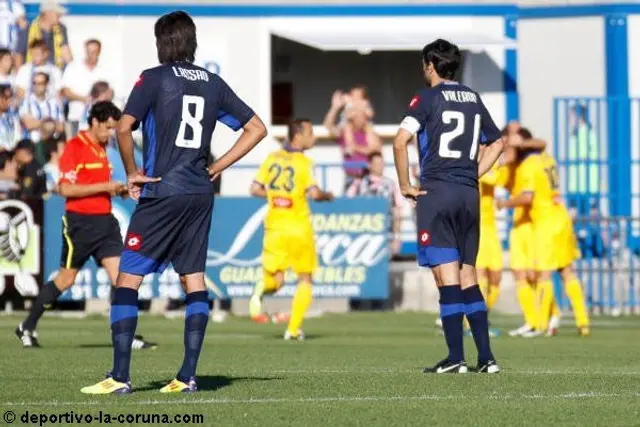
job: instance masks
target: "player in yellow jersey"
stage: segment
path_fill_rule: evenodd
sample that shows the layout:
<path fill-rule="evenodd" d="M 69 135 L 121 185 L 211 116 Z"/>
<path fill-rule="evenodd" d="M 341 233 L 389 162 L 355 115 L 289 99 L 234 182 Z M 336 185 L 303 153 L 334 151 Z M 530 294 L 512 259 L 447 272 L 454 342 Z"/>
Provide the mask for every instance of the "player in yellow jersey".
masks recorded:
<path fill-rule="evenodd" d="M 555 161 L 548 155 L 542 156 L 539 150 L 520 150 L 519 155 L 520 160 L 516 175 L 516 183 L 510 199 L 502 204 L 506 207 L 521 207 L 528 210 L 533 228 L 533 236 L 534 268 L 536 272 L 536 283 L 541 297 L 535 335 L 541 335 L 548 329 L 550 317 L 556 309 L 551 278 L 553 271 L 559 270 L 566 284 L 570 284 L 568 294 L 573 306 L 580 335 L 589 335 L 589 324 L 581 286 L 570 266 L 576 258 L 576 248 L 571 219 L 564 205 L 559 202 Z"/>
<path fill-rule="evenodd" d="M 260 323 L 270 320 L 262 311 L 262 299 L 265 294 L 272 294 L 278 291 L 284 283 L 285 273 L 291 266 L 298 278 L 298 286 L 292 302 L 292 311 L 284 339 L 303 339 L 304 335 L 301 328 L 304 316 L 312 300 L 312 276 L 317 264 L 317 257 L 311 220 L 311 213 L 307 197 L 317 201 L 330 201 L 334 198 L 331 193 L 320 190 L 313 175 L 313 164 L 311 159 L 305 155 L 304 151 L 312 147 L 315 141 L 311 121 L 304 119 L 297 119 L 290 124 L 288 130 L 289 142 L 284 148 L 269 155 L 261 166 L 249 192 L 254 196 L 267 198 L 268 210 L 266 215 L 262 259 L 264 273 L 263 279 L 256 284 L 250 302 L 250 314 L 253 320 Z"/>

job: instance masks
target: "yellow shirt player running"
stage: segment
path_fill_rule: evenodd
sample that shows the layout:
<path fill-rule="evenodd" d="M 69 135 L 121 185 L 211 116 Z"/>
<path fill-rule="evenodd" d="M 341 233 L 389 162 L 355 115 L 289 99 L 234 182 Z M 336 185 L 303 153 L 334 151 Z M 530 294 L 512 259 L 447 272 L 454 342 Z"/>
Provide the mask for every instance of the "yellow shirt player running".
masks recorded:
<path fill-rule="evenodd" d="M 313 175 L 313 162 L 303 152 L 314 145 L 315 139 L 310 121 L 303 119 L 297 119 L 289 127 L 289 145 L 284 148 L 269 155 L 262 165 L 250 189 L 252 196 L 267 197 L 268 209 L 266 216 L 262 258 L 264 272 L 263 280 L 257 283 L 250 301 L 250 314 L 253 320 L 259 323 L 269 322 L 269 317 L 262 312 L 262 299 L 264 295 L 277 292 L 284 283 L 284 274 L 291 267 L 298 276 L 299 283 L 292 302 L 292 312 L 284 338 L 302 340 L 304 336 L 301 329 L 303 318 L 312 300 L 312 276 L 317 264 L 317 257 L 311 220 L 311 214 L 307 197 L 317 201 L 331 201 L 334 195 L 319 189 Z M 281 317 L 274 317 L 274 321 L 285 320 Z"/>
<path fill-rule="evenodd" d="M 479 178 L 480 206 L 480 237 L 478 255 L 476 261 L 476 272 L 480 288 L 485 296 L 488 310 L 492 309 L 498 299 L 500 282 L 503 265 L 501 245 L 496 224 L 495 211 L 495 189 L 499 182 L 501 176 L 505 176 L 504 167 L 500 167 L 496 162 L 489 172 Z"/>
<path fill-rule="evenodd" d="M 520 206 L 529 208 L 533 230 L 533 247 L 537 286 L 541 296 L 540 303 L 540 314 L 537 327 L 538 335 L 547 330 L 554 304 L 553 285 L 551 279 L 552 272 L 556 270 L 560 271 L 567 289 L 567 294 L 572 304 L 579 332 L 583 336 L 589 334 L 589 324 L 581 286 L 572 269 L 572 264 L 577 255 L 571 220 L 567 210 L 558 200 L 557 172 L 553 158 L 530 151 L 524 154 L 525 158 L 519 165 L 517 179 L 522 184 L 513 193 L 507 205 L 513 207 Z"/>

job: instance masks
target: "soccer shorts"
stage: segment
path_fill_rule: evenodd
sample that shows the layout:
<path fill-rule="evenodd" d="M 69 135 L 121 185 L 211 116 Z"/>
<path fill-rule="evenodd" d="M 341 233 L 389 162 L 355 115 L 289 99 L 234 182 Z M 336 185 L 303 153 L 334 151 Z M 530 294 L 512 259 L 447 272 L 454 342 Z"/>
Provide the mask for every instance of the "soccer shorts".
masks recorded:
<path fill-rule="evenodd" d="M 512 270 L 520 271 L 533 270 L 535 266 L 534 253 L 534 238 L 533 225 L 529 220 L 516 225 L 512 229 L 510 233 L 509 244 L 510 248 L 509 252 L 510 262 L 510 266 Z"/>
<path fill-rule="evenodd" d="M 479 194 L 477 188 L 458 184 L 439 181 L 432 181 L 421 186 L 428 194 L 419 197 L 417 204 L 417 237 L 418 249 L 417 258 L 420 266 L 434 267 L 438 265 L 453 262 L 475 266 L 478 252 L 480 228 L 479 219 Z"/>
<path fill-rule="evenodd" d="M 118 221 L 112 214 L 96 215 L 90 215 L 71 212 L 66 212 L 62 219 L 62 232 L 63 236 L 60 267 L 71 269 L 80 269 L 90 257 L 94 258 L 97 264 L 101 264 L 102 260 L 111 257 L 119 257 L 123 248 L 122 237 Z"/>
<path fill-rule="evenodd" d="M 263 245 L 262 261 L 264 270 L 269 273 L 273 273 L 291 268 L 297 273 L 305 273 L 310 274 L 315 271 L 317 264 L 317 256 L 313 231 L 310 227 L 305 229 L 295 230 L 287 230 L 269 229 L 265 230 Z"/>
<path fill-rule="evenodd" d="M 175 195 L 162 198 L 141 198 L 131 218 L 120 263 L 120 272 L 143 276 L 150 273 L 161 272 L 171 263 L 178 274 L 183 275 L 204 272 L 206 261 L 213 206 L 213 195 L 205 194 L 189 194 L 185 195 Z"/>
<path fill-rule="evenodd" d="M 476 268 L 481 269 L 486 269 L 492 271 L 501 271 L 503 267 L 503 253 L 497 230 L 495 227 L 480 227 L 480 235 L 478 255 L 476 259 Z"/>

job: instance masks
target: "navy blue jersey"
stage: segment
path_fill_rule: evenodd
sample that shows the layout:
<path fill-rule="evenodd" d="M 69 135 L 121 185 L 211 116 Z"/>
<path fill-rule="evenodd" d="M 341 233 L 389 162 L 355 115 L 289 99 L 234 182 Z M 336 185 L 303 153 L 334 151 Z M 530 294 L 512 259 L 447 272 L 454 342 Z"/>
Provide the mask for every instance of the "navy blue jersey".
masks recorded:
<path fill-rule="evenodd" d="M 422 89 L 412 98 L 402 127 L 418 135 L 418 142 L 421 184 L 431 180 L 445 181 L 477 187 L 478 175 L 477 153 L 479 144 L 489 144 L 501 138 L 501 133 L 494 123 L 478 94 L 466 86 L 453 82 L 445 82 L 435 87 Z"/>
<path fill-rule="evenodd" d="M 156 198 L 179 194 L 213 194 L 213 184 L 209 179 L 207 168 L 211 140 L 217 119 L 237 131 L 255 114 L 231 89 L 220 77 L 190 63 L 172 63 L 145 70 L 140 76 L 129 97 L 124 113 L 132 116 L 141 124 L 144 138 L 144 175 L 163 178 L 159 183 L 145 184 L 141 197 Z"/>

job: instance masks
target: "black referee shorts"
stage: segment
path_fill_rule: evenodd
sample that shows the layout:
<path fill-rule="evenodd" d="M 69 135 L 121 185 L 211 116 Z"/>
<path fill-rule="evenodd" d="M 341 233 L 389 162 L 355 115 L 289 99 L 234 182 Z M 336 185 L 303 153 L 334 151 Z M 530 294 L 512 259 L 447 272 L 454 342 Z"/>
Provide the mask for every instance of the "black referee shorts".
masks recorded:
<path fill-rule="evenodd" d="M 62 219 L 62 229 L 63 239 L 60 264 L 62 268 L 75 269 L 80 269 L 91 256 L 100 265 L 103 259 L 113 257 L 120 257 L 123 247 L 123 243 L 118 221 L 112 214 L 94 215 L 81 214 L 72 212 L 66 212 Z"/>

